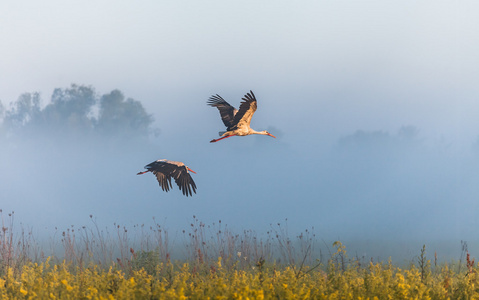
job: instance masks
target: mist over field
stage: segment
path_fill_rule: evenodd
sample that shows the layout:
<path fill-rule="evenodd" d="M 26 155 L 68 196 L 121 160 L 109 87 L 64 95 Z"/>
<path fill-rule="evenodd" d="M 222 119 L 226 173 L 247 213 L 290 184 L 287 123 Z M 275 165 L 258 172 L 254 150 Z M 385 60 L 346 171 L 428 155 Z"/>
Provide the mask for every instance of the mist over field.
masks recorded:
<path fill-rule="evenodd" d="M 105 1 L 87 4 L 52 0 L 38 2 L 27 0 L 16 3 L 0 3 L 1 39 L 6 47 L 0 47 L 0 204 L 5 220 L 13 210 L 17 230 L 23 225 L 40 238 L 70 227 L 92 226 L 109 227 L 159 223 L 170 232 L 170 238 L 180 244 L 182 230 L 189 227 L 194 217 L 208 225 L 220 221 L 234 232 L 250 229 L 261 235 L 281 224 L 293 238 L 305 230 L 314 230 L 320 248 L 340 239 L 356 255 L 412 259 L 426 243 L 429 253 L 436 251 L 440 259 L 457 258 L 461 252 L 461 241 L 467 241 L 471 254 L 479 252 L 478 216 L 479 210 L 479 120 L 478 115 L 479 23 L 477 2 L 417 1 L 386 2 L 380 1 L 305 1 L 300 4 L 286 2 L 220 1 L 169 3 L 147 1 L 140 4 Z M 277 137 L 259 136 L 234 137 L 210 144 L 224 128 L 217 110 L 206 105 L 207 98 L 217 93 L 236 108 L 249 90 L 254 91 L 259 105 L 250 125 L 256 130 L 267 130 Z M 152 174 L 136 175 L 147 164 L 160 158 L 181 161 L 198 173 L 192 175 L 198 188 L 194 197 L 184 197 L 175 184 L 170 192 L 163 192 Z"/>
<path fill-rule="evenodd" d="M 460 252 L 461 241 L 468 241 L 470 248 L 475 246 L 479 171 L 479 152 L 473 139 L 468 146 L 455 147 L 453 143 L 423 136 L 420 129 L 412 125 L 402 126 L 395 131 L 358 129 L 330 141 L 313 130 L 302 141 L 295 140 L 277 124 L 262 125 L 276 135 L 277 139 L 264 136 L 235 137 L 212 144 L 207 141 L 217 135 L 217 130 L 205 131 L 202 127 L 189 128 L 178 126 L 175 133 L 166 134 L 158 127 L 162 122 L 144 109 L 140 101 L 125 97 L 121 91 L 116 90 L 100 95 L 93 87 L 73 85 L 67 88 L 55 90 L 49 103 L 25 93 L 3 114 L 1 159 L 2 167 L 0 174 L 2 206 L 5 219 L 7 212 L 15 211 L 15 220 L 41 237 L 68 228 L 86 226 L 110 227 L 160 224 L 169 231 L 173 240 L 180 240 L 181 232 L 194 221 L 193 216 L 209 225 L 220 221 L 233 231 L 254 230 L 260 237 L 280 224 L 293 237 L 308 229 L 313 231 L 321 243 L 329 244 L 340 239 L 359 255 L 387 258 L 384 253 L 397 259 L 412 258 L 425 242 L 446 258 L 455 258 Z M 182 161 L 198 173 L 192 175 L 199 189 L 193 197 L 184 197 L 175 185 L 169 193 L 163 192 L 152 174 L 136 175 L 147 163 L 162 158 Z M 222 125 L 217 110 L 212 108 L 202 113 L 221 131 Z M 268 112 L 264 104 L 256 115 L 260 121 Z M 207 95 L 197 102 L 205 106 Z"/>

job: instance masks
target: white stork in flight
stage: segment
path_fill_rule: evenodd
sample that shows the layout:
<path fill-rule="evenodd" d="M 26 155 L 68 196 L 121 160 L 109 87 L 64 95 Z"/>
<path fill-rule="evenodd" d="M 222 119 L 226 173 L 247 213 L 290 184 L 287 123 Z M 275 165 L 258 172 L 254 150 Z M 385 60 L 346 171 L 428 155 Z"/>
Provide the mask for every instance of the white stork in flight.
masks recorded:
<path fill-rule="evenodd" d="M 250 128 L 251 119 L 257 108 L 257 101 L 252 91 L 251 91 L 242 98 L 242 101 L 238 110 L 225 101 L 222 97 L 217 94 L 211 96 L 208 100 L 207 104 L 218 109 L 223 122 L 227 129 L 226 131 L 219 132 L 221 138 L 212 140 L 209 142 L 213 143 L 232 136 L 244 136 L 254 134 L 266 135 L 276 138 L 266 130 L 262 131 L 256 131 Z"/>
<path fill-rule="evenodd" d="M 160 159 L 149 164 L 144 167 L 147 171 L 137 173 L 137 176 L 148 172 L 152 172 L 157 178 L 159 184 L 163 191 L 168 192 L 171 187 L 172 189 L 171 178 L 174 179 L 179 188 L 183 193 L 183 195 L 192 196 L 192 192 L 196 194 L 196 186 L 194 181 L 189 173 L 190 171 L 197 174 L 182 162 L 172 161 L 164 159 Z"/>

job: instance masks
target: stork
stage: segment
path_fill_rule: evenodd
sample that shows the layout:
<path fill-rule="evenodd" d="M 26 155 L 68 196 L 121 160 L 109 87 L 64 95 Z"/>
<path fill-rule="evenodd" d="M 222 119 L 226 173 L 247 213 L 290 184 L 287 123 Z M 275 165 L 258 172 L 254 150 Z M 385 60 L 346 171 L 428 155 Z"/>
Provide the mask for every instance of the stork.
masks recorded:
<path fill-rule="evenodd" d="M 208 100 L 207 104 L 218 109 L 222 120 L 227 129 L 228 130 L 219 132 L 220 138 L 211 140 L 210 143 L 216 142 L 232 136 L 244 136 L 254 134 L 266 135 L 277 138 L 266 130 L 262 131 L 256 131 L 250 128 L 251 119 L 257 108 L 257 101 L 252 91 L 251 91 L 242 98 L 242 101 L 238 110 L 225 101 L 222 97 L 217 94 L 211 96 Z"/>
<path fill-rule="evenodd" d="M 192 192 L 196 194 L 196 186 L 189 172 L 197 173 L 187 167 L 183 162 L 172 161 L 164 159 L 160 159 L 149 164 L 144 167 L 147 171 L 137 173 L 137 175 L 144 174 L 148 172 L 152 172 L 157 178 L 159 185 L 162 189 L 164 191 L 168 192 L 171 187 L 172 189 L 171 178 L 173 178 L 181 191 L 182 191 L 183 195 L 192 196 Z"/>

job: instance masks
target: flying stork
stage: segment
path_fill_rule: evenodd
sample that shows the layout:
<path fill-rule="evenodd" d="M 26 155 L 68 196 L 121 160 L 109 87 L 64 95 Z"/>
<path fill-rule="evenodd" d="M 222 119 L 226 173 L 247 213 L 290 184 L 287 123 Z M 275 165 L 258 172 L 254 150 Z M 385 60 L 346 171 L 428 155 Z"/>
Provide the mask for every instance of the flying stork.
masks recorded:
<path fill-rule="evenodd" d="M 210 143 L 216 142 L 232 136 L 244 136 L 254 134 L 267 135 L 275 138 L 275 136 L 266 131 L 256 131 L 250 128 L 251 119 L 257 108 L 257 101 L 252 91 L 251 91 L 245 95 L 238 110 L 225 101 L 222 97 L 217 94 L 211 96 L 208 100 L 207 104 L 218 109 L 223 122 L 227 129 L 228 130 L 219 132 L 220 138 L 211 140 Z"/>
<path fill-rule="evenodd" d="M 196 186 L 194 181 L 189 173 L 190 171 L 197 174 L 182 162 L 172 161 L 164 159 L 160 159 L 149 164 L 144 167 L 147 171 L 137 173 L 137 176 L 148 172 L 152 172 L 157 178 L 159 184 L 163 191 L 168 192 L 171 187 L 172 189 L 171 178 L 173 178 L 181 191 L 182 191 L 183 195 L 192 196 L 192 192 L 196 193 Z"/>

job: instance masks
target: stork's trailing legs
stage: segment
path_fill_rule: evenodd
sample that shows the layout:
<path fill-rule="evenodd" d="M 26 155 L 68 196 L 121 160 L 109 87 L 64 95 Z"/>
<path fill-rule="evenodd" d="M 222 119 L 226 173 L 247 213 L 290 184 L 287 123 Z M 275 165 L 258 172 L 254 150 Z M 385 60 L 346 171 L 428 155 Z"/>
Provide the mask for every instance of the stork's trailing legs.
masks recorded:
<path fill-rule="evenodd" d="M 237 135 L 229 135 L 218 139 L 214 139 L 209 142 L 211 143 L 216 142 L 229 137 L 235 136 Z"/>

